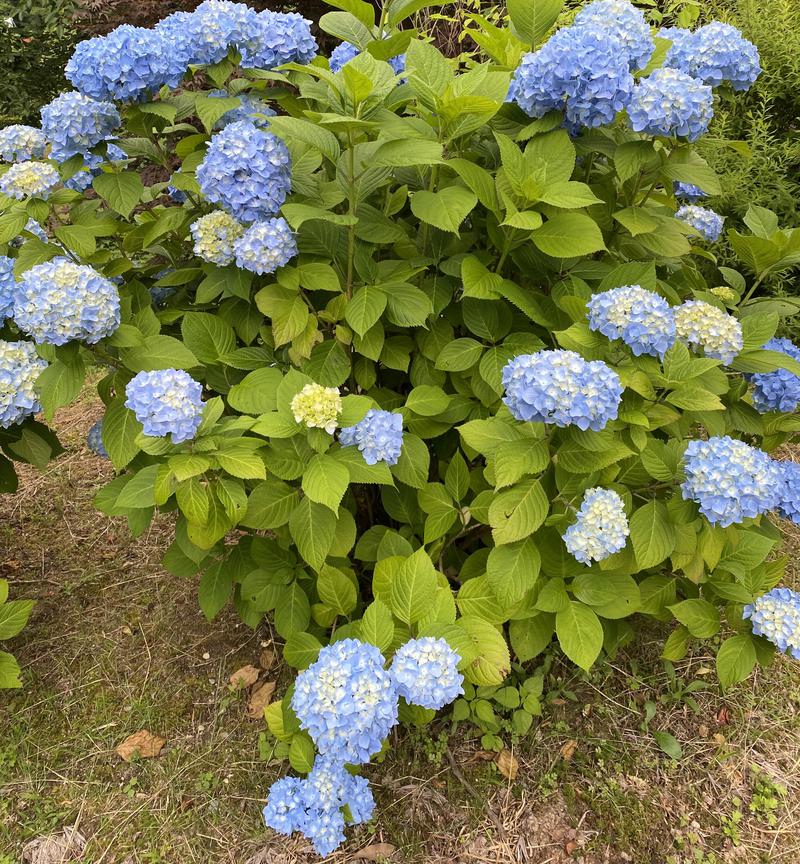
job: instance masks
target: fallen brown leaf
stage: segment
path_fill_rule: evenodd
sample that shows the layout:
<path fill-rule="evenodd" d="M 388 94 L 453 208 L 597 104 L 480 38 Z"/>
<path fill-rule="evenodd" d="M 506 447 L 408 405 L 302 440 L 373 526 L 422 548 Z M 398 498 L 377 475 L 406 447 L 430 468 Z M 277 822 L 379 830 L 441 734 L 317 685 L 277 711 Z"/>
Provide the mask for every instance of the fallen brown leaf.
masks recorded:
<path fill-rule="evenodd" d="M 70 861 L 77 861 L 81 859 L 86 845 L 86 839 L 75 828 L 65 828 L 57 833 L 40 837 L 27 842 L 22 848 L 22 860 L 31 864 L 63 864 Z"/>
<path fill-rule="evenodd" d="M 730 712 L 727 707 L 723 707 L 716 713 L 716 720 L 719 725 L 728 725 L 730 722 Z"/>
<path fill-rule="evenodd" d="M 519 764 L 517 758 L 509 750 L 503 749 L 497 756 L 495 761 L 500 772 L 503 776 L 512 781 L 516 779 L 519 769 Z"/>
<path fill-rule="evenodd" d="M 269 670 L 273 665 L 275 658 L 275 652 L 269 648 L 262 649 L 259 659 L 259 664 L 263 670 Z"/>
<path fill-rule="evenodd" d="M 263 719 L 265 707 L 269 704 L 276 688 L 276 682 L 272 681 L 268 681 L 252 692 L 248 705 L 247 712 L 249 717 L 253 719 Z"/>
<path fill-rule="evenodd" d="M 391 857 L 395 851 L 395 847 L 391 844 L 387 843 L 376 843 L 363 848 L 354 854 L 355 858 L 379 862 L 385 860 Z"/>
<path fill-rule="evenodd" d="M 563 744 L 559 751 L 560 755 L 565 761 L 569 761 L 573 756 L 579 743 L 574 739 L 570 739 Z"/>
<path fill-rule="evenodd" d="M 569 840 L 564 846 L 564 850 L 567 855 L 572 855 L 579 847 L 579 843 L 573 840 Z"/>
<path fill-rule="evenodd" d="M 230 684 L 234 689 L 239 690 L 248 688 L 255 684 L 261 671 L 252 665 L 247 665 L 234 672 L 230 677 Z"/>
<path fill-rule="evenodd" d="M 118 745 L 116 752 L 125 762 L 130 762 L 137 753 L 140 758 L 152 758 L 158 756 L 167 740 L 154 734 L 145 729 L 131 735 Z"/>

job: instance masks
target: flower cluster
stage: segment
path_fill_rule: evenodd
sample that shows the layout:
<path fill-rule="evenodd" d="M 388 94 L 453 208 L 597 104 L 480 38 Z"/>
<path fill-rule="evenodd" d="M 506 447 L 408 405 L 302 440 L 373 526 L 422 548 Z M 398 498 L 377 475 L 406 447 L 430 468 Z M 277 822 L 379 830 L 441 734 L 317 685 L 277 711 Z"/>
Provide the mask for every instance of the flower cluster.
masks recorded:
<path fill-rule="evenodd" d="M 696 349 L 702 348 L 706 356 L 721 360 L 724 364 L 730 364 L 743 349 L 743 334 L 740 322 L 731 315 L 704 301 L 691 300 L 674 309 L 677 337 Z"/>
<path fill-rule="evenodd" d="M 622 339 L 636 356 L 646 354 L 662 358 L 675 341 L 676 330 L 673 312 L 666 300 L 659 295 L 638 285 L 630 285 L 612 289 L 592 296 L 588 303 L 590 328 L 601 333 L 610 339 Z"/>
<path fill-rule="evenodd" d="M 438 710 L 450 703 L 463 693 L 463 677 L 457 668 L 460 658 L 443 638 L 424 637 L 409 641 L 399 648 L 394 657 L 390 671 L 395 682 L 398 694 L 410 703 L 434 710 Z"/>
<path fill-rule="evenodd" d="M 503 369 L 502 380 L 506 393 L 503 400 L 515 418 L 522 421 L 551 423 L 562 427 L 576 424 L 581 430 L 591 429 L 597 431 L 603 429 L 609 421 L 616 419 L 623 389 L 619 376 L 603 361 L 587 361 L 575 352 L 563 350 L 544 350 L 530 355 L 520 355 L 511 360 Z"/>
<path fill-rule="evenodd" d="M 241 93 L 236 96 L 240 102 L 239 106 L 228 111 L 214 123 L 214 131 L 219 131 L 231 123 L 246 120 L 260 128 L 265 128 L 270 124 L 266 117 L 275 116 L 275 111 L 264 101 L 248 93 Z M 230 98 L 230 94 L 225 90 L 218 89 L 207 93 L 210 98 Z"/>
<path fill-rule="evenodd" d="M 14 259 L 7 256 L 0 255 L 0 327 L 5 319 L 12 317 L 13 313 L 15 289 L 16 283 L 14 273 Z"/>
<path fill-rule="evenodd" d="M 97 100 L 117 100 L 123 102 L 138 102 L 165 85 L 176 88 L 183 76 L 186 66 L 176 64 L 176 52 L 174 47 L 161 31 L 123 24 L 104 36 L 93 37 L 78 44 L 65 69 L 66 77 L 78 91 Z"/>
<path fill-rule="evenodd" d="M 710 289 L 710 293 L 729 305 L 737 304 L 738 299 L 738 295 L 733 289 L 728 286 L 715 286 Z"/>
<path fill-rule="evenodd" d="M 655 47 L 648 24 L 642 12 L 626 0 L 596 0 L 580 11 L 574 20 L 574 26 L 580 28 L 594 28 L 619 42 L 628 61 L 631 71 L 643 69 L 650 60 Z"/>
<path fill-rule="evenodd" d="M 127 384 L 125 406 L 134 412 L 137 420 L 143 425 L 144 434 L 153 437 L 164 437 L 171 433 L 173 443 L 177 444 L 193 439 L 201 422 L 203 409 L 202 386 L 183 370 L 167 369 L 140 372 Z"/>
<path fill-rule="evenodd" d="M 297 13 L 281 13 L 265 10 L 257 15 L 260 26 L 257 42 L 250 45 L 248 52 L 243 56 L 242 65 L 249 68 L 272 69 L 289 62 L 308 64 L 317 54 L 318 46 L 311 33 L 310 22 Z"/>
<path fill-rule="evenodd" d="M 322 649 L 317 660 L 298 675 L 291 703 L 302 728 L 308 732 L 321 754 L 334 756 L 344 763 L 365 763 L 381 749 L 383 740 L 397 721 L 397 695 L 392 677 L 384 668 L 384 659 L 378 648 L 354 639 L 344 639 Z"/>
<path fill-rule="evenodd" d="M 34 266 L 22 275 L 16 290 L 13 317 L 18 327 L 38 342 L 61 346 L 74 339 L 93 344 L 115 332 L 120 322 L 120 300 L 117 288 L 113 283 L 89 266 L 79 265 L 64 257 L 58 257 L 50 261 Z"/>
<path fill-rule="evenodd" d="M 357 46 L 347 42 L 342 42 L 331 53 L 329 61 L 330 69 L 335 73 L 341 71 L 344 65 L 361 53 Z M 406 59 L 404 53 L 391 58 L 387 61 L 395 73 L 399 75 L 405 72 Z"/>
<path fill-rule="evenodd" d="M 93 179 L 101 173 L 100 167 L 105 161 L 114 162 L 128 159 L 127 155 L 117 144 L 107 144 L 105 160 L 100 154 L 88 153 L 83 153 L 83 165 L 70 177 L 64 181 L 65 187 L 82 193 L 91 186 Z"/>
<path fill-rule="evenodd" d="M 339 438 L 341 446 L 357 446 L 367 464 L 372 465 L 382 461 L 389 465 L 396 465 L 401 453 L 403 441 L 403 419 L 401 414 L 371 408 L 359 423 L 341 430 Z"/>
<path fill-rule="evenodd" d="M 283 217 L 279 217 L 252 224 L 234 243 L 236 266 L 261 275 L 272 273 L 289 263 L 298 253 L 295 235 Z"/>
<path fill-rule="evenodd" d="M 614 490 L 599 488 L 587 489 L 577 515 L 577 521 L 568 528 L 562 537 L 569 553 L 580 562 L 589 565 L 593 560 L 600 561 L 624 548 L 630 532 L 622 498 Z"/>
<path fill-rule="evenodd" d="M 743 37 L 740 31 L 732 25 L 714 20 L 693 33 L 681 28 L 667 28 L 658 34 L 671 40 L 673 44 L 666 58 L 666 65 L 683 71 L 711 86 L 719 86 L 728 82 L 734 90 L 748 90 L 761 73 L 759 54 L 755 46 Z"/>
<path fill-rule="evenodd" d="M 249 121 L 236 121 L 212 137 L 205 157 L 197 169 L 196 176 L 202 192 L 209 201 L 219 204 L 241 222 L 249 223 L 265 219 L 277 213 L 291 190 L 291 159 L 286 145 L 275 136 L 258 128 Z"/>
<path fill-rule="evenodd" d="M 537 51 L 525 55 L 515 73 L 509 95 L 529 116 L 538 118 L 553 110 L 564 110 L 566 124 L 574 130 L 584 127 L 590 128 L 611 123 L 618 112 L 627 106 L 634 88 L 634 80 L 630 72 L 628 57 L 621 43 L 606 29 L 595 26 L 565 28 L 558 31 Z"/>
<path fill-rule="evenodd" d="M 688 442 L 684 460 L 686 479 L 681 487 L 683 498 L 698 503 L 701 512 L 711 523 L 726 527 L 760 515 L 778 507 L 783 497 L 785 482 L 782 467 L 762 451 L 726 435 Z"/>
<path fill-rule="evenodd" d="M 764 595 L 756 599 L 754 603 L 744 606 L 743 619 L 750 619 L 753 633 L 758 636 L 762 636 L 775 645 L 782 654 L 788 652 L 795 659 L 800 659 L 800 593 L 787 588 L 776 587 Z"/>
<path fill-rule="evenodd" d="M 787 461 L 778 463 L 783 471 L 784 484 L 782 490 L 782 496 L 777 510 L 781 516 L 791 520 L 796 524 L 800 524 L 800 464 Z"/>
<path fill-rule="evenodd" d="M 37 197 L 46 199 L 51 191 L 60 183 L 60 177 L 56 168 L 47 162 L 33 161 L 28 161 L 14 164 L 0 177 L 0 192 L 7 196 L 20 200 L 30 197 Z"/>
<path fill-rule="evenodd" d="M 339 414 L 342 410 L 342 400 L 337 388 L 328 388 L 316 383 L 309 383 L 304 386 L 302 390 L 293 397 L 291 404 L 291 408 L 295 421 L 311 428 L 321 428 L 330 434 L 334 433 L 337 426 Z"/>
<path fill-rule="evenodd" d="M 7 162 L 20 162 L 32 159 L 41 159 L 45 153 L 47 142 L 44 132 L 34 127 L 16 124 L 0 129 L 0 159 Z"/>
<path fill-rule="evenodd" d="M 753 404 L 760 413 L 775 411 L 790 413 L 794 411 L 800 403 L 800 377 L 786 369 L 778 369 L 772 372 L 752 374 L 751 379 L 754 385 L 753 396 Z M 764 345 L 764 349 L 782 353 L 800 362 L 800 349 L 791 340 L 784 338 L 773 338 Z"/>
<path fill-rule="evenodd" d="M 32 218 L 29 218 L 26 223 L 23 229 L 23 232 L 27 232 L 43 242 L 48 242 L 48 235 L 39 223 Z M 22 243 L 24 238 L 21 236 L 11 241 L 10 245 L 14 247 L 19 247 Z"/>
<path fill-rule="evenodd" d="M 693 203 L 708 197 L 704 190 L 694 184 L 686 183 L 679 181 L 674 181 L 673 186 L 673 192 L 676 198 Z"/>
<path fill-rule="evenodd" d="M 8 428 L 41 410 L 35 388 L 35 384 L 39 376 L 47 366 L 46 362 L 38 356 L 34 344 L 25 341 L 11 342 L 0 340 L 0 428 Z"/>
<path fill-rule="evenodd" d="M 197 219 L 190 227 L 190 231 L 194 240 L 194 253 L 204 260 L 222 266 L 226 266 L 232 263 L 234 258 L 234 242 L 243 234 L 245 229 L 234 217 L 223 211 L 215 211 Z"/>
<path fill-rule="evenodd" d="M 712 210 L 694 205 L 684 205 L 676 213 L 676 218 L 698 231 L 708 242 L 716 242 L 722 233 L 724 218 Z"/>
<path fill-rule="evenodd" d="M 42 130 L 52 146 L 51 157 L 58 161 L 63 161 L 77 154 L 86 154 L 88 150 L 102 141 L 112 138 L 121 121 L 118 111 L 112 103 L 105 101 L 99 101 L 77 92 L 62 93 L 41 109 Z"/>
<path fill-rule="evenodd" d="M 102 438 L 103 420 L 102 419 L 94 423 L 87 435 L 87 445 L 90 451 L 99 456 L 108 459 L 109 455 L 104 445 Z"/>
<path fill-rule="evenodd" d="M 713 92 L 710 87 L 682 71 L 671 68 L 661 68 L 639 82 L 635 88 L 628 109 L 628 116 L 632 130 L 656 136 L 682 136 L 693 142 L 706 132 L 713 115 Z"/>

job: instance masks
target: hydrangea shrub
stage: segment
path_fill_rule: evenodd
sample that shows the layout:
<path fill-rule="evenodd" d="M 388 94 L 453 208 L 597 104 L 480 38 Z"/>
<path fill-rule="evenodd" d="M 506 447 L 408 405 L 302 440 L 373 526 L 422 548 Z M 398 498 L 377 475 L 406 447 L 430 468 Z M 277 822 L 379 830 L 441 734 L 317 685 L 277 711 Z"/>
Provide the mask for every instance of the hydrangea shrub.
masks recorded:
<path fill-rule="evenodd" d="M 799 642 L 796 596 L 778 587 L 785 569 L 771 512 L 800 519 L 800 469 L 772 453 L 799 431 L 800 364 L 795 346 L 774 338 L 786 307 L 754 295 L 764 274 L 796 257 L 800 234 L 781 231 L 768 211 L 752 209 L 745 232 L 727 232 L 748 276 L 716 265 L 713 248 L 723 226 L 712 210 L 694 204 L 720 193 L 720 180 L 691 145 L 707 128 L 719 90 L 746 88 L 760 69 L 752 48 L 724 26 L 654 33 L 639 10 L 623 0 L 587 3 L 569 27 L 550 33 L 561 6 L 533 16 L 531 2 L 513 3 L 507 28 L 471 23 L 476 54 L 452 61 L 407 25 L 421 3 L 387 0 L 377 23 L 371 3 L 337 2 L 320 24 L 346 44 L 330 59 L 317 54 L 307 21 L 222 0 L 205 0 L 195 13 L 176 13 L 148 32 L 127 26 L 79 45 L 66 70 L 75 89 L 44 108 L 42 136 L 16 127 L 3 137 L 0 208 L 0 483 L 14 490 L 13 458 L 42 464 L 59 446 L 42 422 L 79 394 L 88 368 L 100 367 L 105 418 L 90 434 L 91 451 L 110 458 L 117 476 L 97 494 L 96 506 L 142 533 L 157 511 L 175 513 L 175 535 L 163 565 L 178 577 L 198 577 L 200 606 L 209 619 L 231 602 L 251 627 L 270 615 L 298 681 L 265 711 L 270 731 L 303 779 L 285 779 L 271 792 L 264 819 L 278 832 L 302 832 L 323 855 L 341 843 L 345 825 L 370 819 L 373 798 L 352 767 L 370 760 L 398 721 L 424 723 L 451 701 L 462 720 L 553 643 L 582 670 L 619 650 L 649 621 L 672 623 L 663 656 L 676 661 L 698 640 L 714 640 L 720 681 L 727 687 Z M 529 727 L 540 683 L 522 689 L 513 728 Z"/>

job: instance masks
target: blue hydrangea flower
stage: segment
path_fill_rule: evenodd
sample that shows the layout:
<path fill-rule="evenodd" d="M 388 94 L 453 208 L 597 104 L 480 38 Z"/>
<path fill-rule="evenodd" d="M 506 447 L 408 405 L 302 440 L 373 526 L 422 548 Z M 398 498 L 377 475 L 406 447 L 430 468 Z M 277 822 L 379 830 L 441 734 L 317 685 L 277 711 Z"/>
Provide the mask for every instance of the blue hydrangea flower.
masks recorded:
<path fill-rule="evenodd" d="M 42 129 L 52 147 L 52 157 L 58 161 L 63 161 L 77 154 L 84 154 L 100 142 L 114 137 L 114 131 L 121 125 L 121 118 L 115 106 L 108 101 L 99 101 L 77 92 L 68 92 L 58 96 L 41 109 Z"/>
<path fill-rule="evenodd" d="M 675 214 L 676 218 L 695 229 L 709 242 L 716 242 L 721 234 L 724 222 L 724 218 L 713 210 L 695 205 L 684 205 Z"/>
<path fill-rule="evenodd" d="M 697 503 L 701 512 L 711 523 L 726 527 L 760 515 L 778 507 L 783 497 L 785 485 L 783 472 L 779 464 L 762 451 L 728 436 L 689 441 L 684 458 L 686 479 L 681 487 L 683 498 Z"/>
<path fill-rule="evenodd" d="M 544 350 L 530 355 L 520 355 L 511 360 L 503 369 L 502 380 L 506 393 L 503 400 L 515 418 L 521 421 L 542 422 L 562 427 L 575 425 L 582 429 L 602 430 L 609 421 L 616 419 L 624 388 L 616 372 L 602 361 L 587 361 L 575 352 L 563 350 Z"/>
<path fill-rule="evenodd" d="M 655 47 L 651 34 L 650 27 L 641 11 L 625 0 L 595 0 L 580 11 L 574 20 L 574 27 L 593 27 L 619 41 L 626 56 L 631 70 L 635 71 L 646 67 L 653 53 Z"/>
<path fill-rule="evenodd" d="M 90 429 L 87 435 L 87 445 L 90 451 L 99 456 L 108 459 L 109 455 L 104 445 L 102 438 L 103 420 L 101 419 L 96 422 Z"/>
<path fill-rule="evenodd" d="M 309 813 L 302 833 L 310 840 L 316 853 L 321 857 L 325 857 L 333 853 L 346 839 L 344 831 L 345 824 L 344 815 L 338 810 L 330 810 L 314 809 Z"/>
<path fill-rule="evenodd" d="M 48 162 L 28 161 L 14 164 L 0 177 L 0 192 L 7 196 L 20 200 L 30 197 L 47 198 L 52 190 L 60 183 L 60 177 L 56 168 Z"/>
<path fill-rule="evenodd" d="M 150 293 L 152 305 L 159 308 L 165 306 L 168 299 L 176 293 L 176 288 L 172 286 L 162 286 L 154 285 L 150 287 Z"/>
<path fill-rule="evenodd" d="M 183 76 L 190 64 L 199 64 L 196 54 L 198 50 L 195 43 L 196 25 L 196 14 L 178 10 L 155 24 L 154 29 L 170 46 L 172 60 L 169 72 Z"/>
<path fill-rule="evenodd" d="M 590 128 L 610 124 L 619 112 L 628 106 L 634 87 L 634 80 L 629 70 L 627 53 L 621 43 L 606 30 L 587 25 L 582 27 L 570 27 L 559 30 L 537 51 L 525 55 L 514 74 L 510 96 L 530 117 L 539 118 L 553 110 L 564 110 L 566 124 L 574 131 L 583 127 Z"/>
<path fill-rule="evenodd" d="M 114 163 L 127 160 L 129 155 L 119 146 L 113 143 L 109 143 L 106 148 L 106 161 Z"/>
<path fill-rule="evenodd" d="M 250 49 L 258 48 L 261 25 L 258 19 L 258 13 L 244 3 L 229 2 L 229 0 L 205 0 L 196 9 L 189 23 L 188 36 L 192 51 L 190 63 L 202 65 L 218 63 L 227 56 L 230 48 L 236 49 L 244 58 Z"/>
<path fill-rule="evenodd" d="M 761 73 L 760 59 L 757 48 L 742 36 L 741 32 L 730 24 L 714 21 L 700 28 L 688 38 L 684 37 L 678 51 L 668 56 L 667 63 L 680 69 L 714 87 L 728 82 L 734 90 L 744 91 L 749 89 Z"/>
<path fill-rule="evenodd" d="M 784 481 L 781 499 L 778 509 L 779 514 L 783 517 L 791 520 L 796 524 L 800 524 L 800 464 L 787 461 L 781 461 L 777 463 L 783 472 Z"/>
<path fill-rule="evenodd" d="M 115 100 L 123 102 L 141 101 L 165 85 L 175 87 L 180 83 L 185 67 L 179 70 L 174 66 L 175 50 L 161 30 L 144 28 L 123 24 L 104 36 L 95 37 L 78 44 L 65 69 L 66 76 L 78 91 L 97 100 Z"/>
<path fill-rule="evenodd" d="M 671 68 L 660 68 L 646 78 L 641 79 L 634 89 L 628 108 L 628 117 L 632 130 L 650 135 L 679 136 L 694 141 L 706 132 L 713 115 L 713 92 L 710 87 L 681 71 Z"/>
<path fill-rule="evenodd" d="M 330 69 L 335 73 L 340 72 L 344 65 L 361 53 L 357 46 L 347 42 L 342 42 L 333 49 L 329 61 Z M 388 59 L 387 61 L 396 75 L 404 74 L 406 62 L 405 54 L 400 54 Z"/>
<path fill-rule="evenodd" d="M 394 657 L 390 670 L 396 684 L 398 694 L 408 702 L 430 709 L 438 710 L 450 703 L 463 693 L 463 675 L 456 669 L 462 658 L 449 645 L 445 640 L 431 637 L 424 637 L 410 640 L 400 647 Z"/>
<path fill-rule="evenodd" d="M 396 465 L 401 453 L 403 441 L 403 419 L 401 414 L 371 408 L 358 424 L 341 429 L 339 439 L 341 446 L 357 446 L 367 464 L 372 465 L 382 461 L 390 465 Z"/>
<path fill-rule="evenodd" d="M 708 197 L 706 192 L 696 185 L 679 181 L 674 181 L 673 186 L 673 192 L 676 198 L 688 201 L 694 203 Z"/>
<path fill-rule="evenodd" d="M 397 721 L 398 701 L 392 676 L 384 669 L 384 659 L 377 647 L 352 639 L 344 639 L 322 649 L 316 662 L 298 674 L 291 703 L 302 728 L 309 732 L 320 753 L 354 764 L 368 761 L 372 755 L 380 750 L 384 739 Z"/>
<path fill-rule="evenodd" d="M 14 259 L 7 256 L 0 255 L 0 327 L 5 319 L 13 316 L 14 297 L 16 288 L 16 282 L 14 274 Z"/>
<path fill-rule="evenodd" d="M 48 242 L 48 237 L 44 229 L 34 219 L 29 218 L 23 229 L 23 232 L 27 232 L 43 242 Z M 19 237 L 13 239 L 10 243 L 11 246 L 17 248 L 22 245 L 25 239 L 21 234 Z"/>
<path fill-rule="evenodd" d="M 64 186 L 69 189 L 79 192 L 83 192 L 91 186 L 93 180 L 100 172 L 100 167 L 103 163 L 103 157 L 98 154 L 86 153 L 83 156 L 83 166 L 76 171 L 73 175 L 64 181 Z"/>
<path fill-rule="evenodd" d="M 590 328 L 601 333 L 610 339 L 622 339 L 631 349 L 635 356 L 646 354 L 663 358 L 664 354 L 676 341 L 676 328 L 672 309 L 663 297 L 638 285 L 631 285 L 616 288 L 593 295 L 588 302 Z"/>
<path fill-rule="evenodd" d="M 283 216 L 252 224 L 234 243 L 234 250 L 236 266 L 261 275 L 272 273 L 289 263 L 298 253 L 295 235 Z"/>
<path fill-rule="evenodd" d="M 164 437 L 171 434 L 173 443 L 177 444 L 193 439 L 201 422 L 203 410 L 202 386 L 183 370 L 168 369 L 138 373 L 127 385 L 125 406 L 135 412 L 136 418 L 143 426 L 144 434 L 153 437 Z"/>
<path fill-rule="evenodd" d="M 600 561 L 614 554 L 624 548 L 630 532 L 622 498 L 615 491 L 598 487 L 587 490 L 577 514 L 577 520 L 566 531 L 562 537 L 569 553 L 581 563 L 589 565 L 593 561 Z"/>
<path fill-rule="evenodd" d="M 89 266 L 79 265 L 64 257 L 58 257 L 50 261 L 34 266 L 23 274 L 17 286 L 13 315 L 16 325 L 37 342 L 61 346 L 74 339 L 93 344 L 115 332 L 120 323 L 120 300 L 117 288 L 113 283 Z"/>
<path fill-rule="evenodd" d="M 754 385 L 753 404 L 760 413 L 775 411 L 790 413 L 794 411 L 800 403 L 800 377 L 785 369 L 779 369 L 766 373 L 757 373 L 746 376 Z M 784 338 L 772 338 L 762 348 L 785 354 L 795 360 L 800 361 L 800 349 L 791 340 Z"/>
<path fill-rule="evenodd" d="M 663 65 L 689 73 L 689 65 L 693 50 L 693 35 L 690 30 L 680 27 L 668 27 L 659 29 L 657 36 L 668 40 L 672 43 L 668 51 Z"/>
<path fill-rule="evenodd" d="M 223 211 L 215 211 L 198 219 L 189 227 L 194 241 L 194 253 L 204 260 L 225 267 L 234 261 L 234 243 L 244 232 L 244 227 L 230 215 Z"/>
<path fill-rule="evenodd" d="M 37 379 L 48 364 L 38 356 L 34 344 L 25 341 L 11 342 L 0 340 L 0 428 L 9 428 L 41 410 L 35 387 Z"/>
<path fill-rule="evenodd" d="M 368 822 L 372 817 L 375 807 L 375 801 L 368 781 L 365 777 L 349 775 L 349 786 L 346 803 L 350 811 L 349 824 L 362 824 Z"/>
<path fill-rule="evenodd" d="M 266 825 L 281 834 L 289 835 L 296 831 L 302 830 L 305 824 L 306 816 L 303 793 L 304 783 L 303 779 L 292 777 L 286 777 L 277 781 L 271 786 L 266 805 L 263 810 L 263 817 Z"/>
<path fill-rule="evenodd" d="M 275 111 L 264 101 L 248 93 L 241 93 L 236 96 L 240 101 L 241 105 L 226 112 L 214 125 L 214 132 L 222 129 L 231 123 L 246 120 L 259 128 L 267 128 L 269 124 L 267 117 L 275 115 Z M 207 93 L 210 98 L 230 98 L 231 94 L 225 90 L 219 89 Z"/>
<path fill-rule="evenodd" d="M 740 322 L 730 314 L 704 301 L 691 300 L 685 302 L 674 310 L 677 336 L 695 349 L 702 349 L 706 356 L 721 360 L 726 365 L 730 364 L 743 349 L 743 334 Z"/>
<path fill-rule="evenodd" d="M 257 35 L 242 51 L 242 67 L 272 70 L 286 63 L 308 64 L 316 56 L 318 49 L 317 43 L 311 33 L 311 22 L 296 12 L 284 13 L 265 10 L 256 15 Z"/>
<path fill-rule="evenodd" d="M 45 154 L 47 139 L 42 131 L 30 126 L 16 124 L 0 129 L 0 160 L 8 162 L 20 162 L 35 159 L 41 159 Z"/>
<path fill-rule="evenodd" d="M 775 645 L 781 653 L 788 653 L 795 659 L 800 659 L 800 594 L 788 588 L 777 587 L 760 597 L 752 604 L 746 605 L 743 610 L 743 620 L 751 619 L 752 631 L 755 635 L 763 637 Z"/>
<path fill-rule="evenodd" d="M 291 190 L 291 160 L 287 147 L 279 138 L 258 128 L 249 121 L 239 121 L 229 125 L 211 138 L 206 156 L 197 169 L 196 176 L 202 192 L 209 201 L 219 204 L 240 221 L 247 223 L 263 220 L 277 213 Z"/>

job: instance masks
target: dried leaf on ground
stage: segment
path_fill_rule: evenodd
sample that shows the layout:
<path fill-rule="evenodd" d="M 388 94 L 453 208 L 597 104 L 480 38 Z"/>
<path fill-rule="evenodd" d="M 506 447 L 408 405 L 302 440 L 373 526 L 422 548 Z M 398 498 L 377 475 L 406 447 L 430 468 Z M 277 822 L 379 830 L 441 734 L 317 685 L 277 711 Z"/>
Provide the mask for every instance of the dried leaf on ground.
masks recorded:
<path fill-rule="evenodd" d="M 28 864 L 64 864 L 71 861 L 79 861 L 82 857 L 86 844 L 86 839 L 75 828 L 64 828 L 59 832 L 34 839 L 25 844 L 22 849 L 22 860 Z"/>
<path fill-rule="evenodd" d="M 131 735 L 118 745 L 116 752 L 125 762 L 130 762 L 137 755 L 141 758 L 152 758 L 158 756 L 166 742 L 164 738 L 153 734 L 149 730 L 143 729 Z"/>
<path fill-rule="evenodd" d="M 253 665 L 247 665 L 234 672 L 230 677 L 230 684 L 234 689 L 239 690 L 248 688 L 255 684 L 261 671 Z"/>
<path fill-rule="evenodd" d="M 375 843 L 364 848 L 354 854 L 354 858 L 379 862 L 387 859 L 391 857 L 395 851 L 395 847 L 391 844 L 387 843 Z"/>
<path fill-rule="evenodd" d="M 510 780 L 516 779 L 519 769 L 519 763 L 517 759 L 510 750 L 503 749 L 497 756 L 495 761 L 500 772 L 503 776 Z"/>
<path fill-rule="evenodd" d="M 575 739 L 570 739 L 562 745 L 559 751 L 561 756 L 565 761 L 569 761 L 572 757 L 577 749 L 578 743 Z"/>
<path fill-rule="evenodd" d="M 261 651 L 259 659 L 259 664 L 263 670 L 269 670 L 275 662 L 275 652 L 270 648 L 266 648 Z"/>
<path fill-rule="evenodd" d="M 276 688 L 276 682 L 272 681 L 267 681 L 252 693 L 248 705 L 247 713 L 250 718 L 255 719 L 263 719 L 264 708 L 269 704 Z"/>

